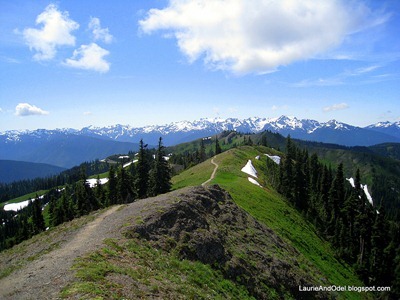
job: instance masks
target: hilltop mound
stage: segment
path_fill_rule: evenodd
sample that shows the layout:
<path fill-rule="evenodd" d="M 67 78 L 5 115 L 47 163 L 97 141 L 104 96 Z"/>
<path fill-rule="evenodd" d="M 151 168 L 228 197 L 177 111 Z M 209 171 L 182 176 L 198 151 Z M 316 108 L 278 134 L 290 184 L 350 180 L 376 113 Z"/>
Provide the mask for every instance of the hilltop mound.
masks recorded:
<path fill-rule="evenodd" d="M 177 202 L 164 211 L 157 210 L 147 216 L 142 223 L 128 227 L 125 232 L 126 236 L 148 240 L 156 247 L 171 252 L 175 252 L 182 259 L 197 261 L 210 265 L 221 272 L 225 278 L 244 286 L 250 294 L 258 299 L 266 299 L 275 296 L 281 297 L 286 296 L 298 298 L 305 297 L 304 293 L 299 293 L 299 286 L 314 284 L 313 279 L 301 269 L 295 258 L 300 254 L 293 247 L 287 244 L 270 229 L 256 220 L 233 202 L 231 196 L 217 185 L 209 187 L 196 187 L 187 189 L 177 197 Z M 314 294 L 313 297 L 322 296 Z"/>

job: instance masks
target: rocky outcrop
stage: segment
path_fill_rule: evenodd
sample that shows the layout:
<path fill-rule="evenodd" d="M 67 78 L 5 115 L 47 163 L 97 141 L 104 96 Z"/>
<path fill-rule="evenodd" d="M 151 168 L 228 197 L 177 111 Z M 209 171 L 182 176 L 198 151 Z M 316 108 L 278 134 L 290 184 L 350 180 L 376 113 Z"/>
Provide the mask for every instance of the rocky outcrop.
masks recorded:
<path fill-rule="evenodd" d="M 164 211 L 155 209 L 141 223 L 127 228 L 125 235 L 129 237 L 138 237 L 151 241 L 155 246 L 168 251 L 175 251 L 183 259 L 195 260 L 210 265 L 214 268 L 220 270 L 225 277 L 245 286 L 251 295 L 259 299 L 282 298 L 294 298 L 298 299 L 313 298 L 325 298 L 326 295 L 314 293 L 309 295 L 299 291 L 299 286 L 318 285 L 312 277 L 307 273 L 307 265 L 300 268 L 298 259 L 299 253 L 291 246 L 286 243 L 271 230 L 256 220 L 233 202 L 230 195 L 215 184 L 209 187 L 195 187 L 188 189 L 181 193 L 173 193 L 176 202 Z"/>

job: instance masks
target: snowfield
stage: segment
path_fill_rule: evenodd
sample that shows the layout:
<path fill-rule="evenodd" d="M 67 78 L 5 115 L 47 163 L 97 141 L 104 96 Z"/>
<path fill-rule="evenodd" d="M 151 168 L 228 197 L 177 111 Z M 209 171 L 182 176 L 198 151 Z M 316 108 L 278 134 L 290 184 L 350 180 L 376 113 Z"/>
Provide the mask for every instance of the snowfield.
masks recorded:
<path fill-rule="evenodd" d="M 31 199 L 16 203 L 6 204 L 4 207 L 4 211 L 13 211 L 17 212 L 17 211 L 22 209 L 28 206 L 30 200 L 31 202 L 35 201 L 35 198 L 33 198 Z M 43 199 L 44 196 L 42 195 L 43 196 L 39 196 L 39 199 Z"/>
<path fill-rule="evenodd" d="M 88 179 L 85 181 L 89 184 L 90 188 L 94 188 L 97 184 L 97 179 L 93 178 L 94 179 Z M 100 184 L 102 185 L 108 182 L 110 180 L 107 178 L 103 178 L 101 179 L 100 180 Z"/>
<path fill-rule="evenodd" d="M 133 163 L 134 163 L 138 162 L 137 158 L 136 160 L 134 160 L 123 165 L 123 168 L 125 168 L 129 166 Z"/>
<path fill-rule="evenodd" d="M 275 163 L 279 165 L 281 160 L 281 157 L 277 156 L 273 156 L 266 154 L 265 154 L 268 158 L 272 159 Z"/>
<path fill-rule="evenodd" d="M 257 178 L 258 176 L 257 177 L 257 172 L 253 165 L 252 166 L 252 161 L 250 160 L 249 159 L 247 163 L 241 170 L 241 171 L 249 175 Z"/>

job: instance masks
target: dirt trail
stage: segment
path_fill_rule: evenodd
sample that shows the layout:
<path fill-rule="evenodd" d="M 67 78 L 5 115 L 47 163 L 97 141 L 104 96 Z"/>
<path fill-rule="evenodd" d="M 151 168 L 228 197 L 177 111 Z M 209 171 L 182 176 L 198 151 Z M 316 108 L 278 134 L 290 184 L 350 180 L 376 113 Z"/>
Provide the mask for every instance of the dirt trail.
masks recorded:
<path fill-rule="evenodd" d="M 219 166 L 216 162 L 215 164 L 214 158 L 215 158 L 214 156 L 211 160 L 211 162 L 215 167 L 209 179 L 203 183 L 202 182 L 202 186 L 204 186 L 209 183 L 209 182 L 215 178 L 215 175 L 217 170 Z"/>
<path fill-rule="evenodd" d="M 114 238 L 118 239 L 123 237 L 122 230 L 128 224 L 135 223 L 149 215 L 154 209 L 161 210 L 168 207 L 176 202 L 179 195 L 184 189 L 150 198 L 143 199 L 126 205 L 113 206 L 104 212 L 95 213 L 95 219 L 83 226 L 79 229 L 63 235 L 59 248 L 41 256 L 35 260 L 28 262 L 22 267 L 4 278 L 0 279 L 0 300 L 19 299 L 59 299 L 61 290 L 74 280 L 75 273 L 71 268 L 76 258 L 85 256 L 89 253 L 102 248 L 104 239 L 109 238 Z M 11 264 L 13 260 L 17 259 L 2 253 L 1 258 L 6 266 Z M 25 251 L 30 251 L 29 246 Z M 44 238 L 38 242 L 43 242 Z"/>
<path fill-rule="evenodd" d="M 114 206 L 98 216 L 95 220 L 85 225 L 58 249 L 44 255 L 8 276 L 0 280 L 0 299 L 57 299 L 60 291 L 73 277 L 73 271 L 70 270 L 75 258 L 83 255 L 91 250 L 95 249 L 101 245 L 104 238 L 108 237 L 112 232 L 112 227 L 104 222 L 107 217 L 116 212 L 120 206 Z"/>

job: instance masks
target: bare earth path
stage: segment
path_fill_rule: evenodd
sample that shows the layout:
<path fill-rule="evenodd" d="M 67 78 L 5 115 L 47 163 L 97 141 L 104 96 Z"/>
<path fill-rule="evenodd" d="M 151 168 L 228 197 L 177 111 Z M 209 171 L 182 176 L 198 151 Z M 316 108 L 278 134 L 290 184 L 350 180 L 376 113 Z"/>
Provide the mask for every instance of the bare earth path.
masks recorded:
<path fill-rule="evenodd" d="M 15 272 L 9 276 L 0 280 L 0 299 L 56 299 L 59 293 L 59 289 L 65 285 L 74 274 L 70 269 L 75 258 L 84 254 L 90 250 L 97 247 L 101 244 L 103 239 L 99 239 L 97 234 L 93 234 L 95 230 L 105 234 L 108 229 L 101 225 L 105 219 L 119 208 L 119 206 L 114 206 L 100 215 L 93 221 L 87 224 L 82 228 L 68 241 L 59 248 L 43 256 Z"/>
<path fill-rule="evenodd" d="M 215 175 L 217 170 L 219 166 L 216 162 L 215 164 L 214 158 L 216 157 L 213 157 L 211 161 L 211 162 L 215 167 L 209 179 L 203 183 L 202 182 L 202 186 L 204 186 L 209 183 L 209 182 L 215 178 Z"/>
<path fill-rule="evenodd" d="M 91 252 L 102 248 L 104 239 L 109 238 L 118 238 L 122 237 L 121 230 L 125 225 L 134 222 L 141 218 L 145 218 L 152 210 L 151 208 L 163 209 L 175 202 L 167 194 L 156 197 L 139 200 L 133 203 L 125 205 L 114 206 L 105 211 L 95 213 L 95 219 L 78 229 L 69 233 L 63 237 L 58 248 L 33 260 L 28 262 L 21 268 L 13 272 L 8 276 L 0 279 L 0 299 L 59 299 L 60 292 L 64 287 L 74 279 L 74 272 L 71 268 L 76 258 L 84 256 Z M 10 257 L 3 253 L 0 253 L 1 265 L 5 266 L 12 265 L 12 260 L 18 260 L 18 258 Z M 170 194 L 179 194 L 178 190 Z M 29 246 L 26 250 L 30 250 Z"/>

